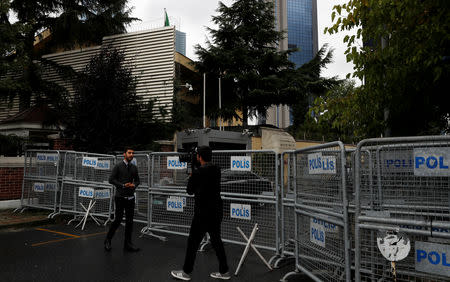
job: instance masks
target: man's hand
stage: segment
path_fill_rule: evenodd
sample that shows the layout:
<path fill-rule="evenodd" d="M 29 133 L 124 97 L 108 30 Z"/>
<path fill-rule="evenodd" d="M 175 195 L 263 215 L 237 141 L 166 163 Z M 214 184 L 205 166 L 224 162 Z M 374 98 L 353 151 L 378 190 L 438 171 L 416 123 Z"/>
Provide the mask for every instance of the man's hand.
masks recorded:
<path fill-rule="evenodd" d="M 132 183 L 126 183 L 123 185 L 127 188 L 133 188 L 136 186 Z"/>

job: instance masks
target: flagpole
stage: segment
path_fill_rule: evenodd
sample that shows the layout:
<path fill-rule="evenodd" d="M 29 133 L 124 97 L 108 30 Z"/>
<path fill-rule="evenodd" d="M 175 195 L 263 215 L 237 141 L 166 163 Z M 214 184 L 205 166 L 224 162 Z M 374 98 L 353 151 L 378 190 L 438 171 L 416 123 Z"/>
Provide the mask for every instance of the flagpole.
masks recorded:
<path fill-rule="evenodd" d="M 206 106 L 205 108 L 206 100 L 206 73 L 203 73 L 203 128 L 206 128 Z"/>

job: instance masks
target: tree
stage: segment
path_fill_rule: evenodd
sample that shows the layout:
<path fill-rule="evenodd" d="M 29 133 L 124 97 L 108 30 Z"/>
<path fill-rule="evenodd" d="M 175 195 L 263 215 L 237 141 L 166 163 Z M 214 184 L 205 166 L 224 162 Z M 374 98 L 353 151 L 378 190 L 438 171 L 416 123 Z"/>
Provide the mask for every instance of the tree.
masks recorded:
<path fill-rule="evenodd" d="M 345 4 L 335 6 L 332 16 L 336 23 L 324 31 L 332 34 L 344 30 L 357 29 L 356 35 L 345 37 L 344 42 L 347 42 L 347 60 L 353 62 L 355 66 L 354 76 L 360 78 L 364 83 L 360 90 L 352 94 L 359 96 L 353 100 L 359 103 L 358 107 L 363 109 L 365 104 L 370 106 L 367 111 L 361 111 L 360 123 L 364 131 L 363 136 L 377 136 L 381 134 L 397 136 L 406 135 L 440 134 L 449 130 L 450 105 L 445 103 L 450 81 L 450 67 L 449 63 L 450 47 L 450 2 L 445 0 L 427 1 L 420 0 L 388 1 L 362 0 L 352 0 Z M 358 46 L 358 39 L 364 42 L 362 47 Z"/>
<path fill-rule="evenodd" d="M 359 89 L 353 80 L 344 80 L 339 84 L 334 86 L 324 95 L 317 97 L 309 110 L 306 121 L 302 127 L 297 131 L 298 137 L 307 136 L 310 138 L 322 138 L 328 141 L 339 140 L 349 143 L 355 143 L 364 137 L 364 128 L 359 119 L 354 117 L 361 117 L 369 107 L 364 108 L 360 108 L 359 105 L 364 105 L 363 103 L 359 103 L 355 100 L 359 97 L 357 94 Z"/>
<path fill-rule="evenodd" d="M 12 156 L 14 157 L 22 154 L 23 152 L 23 146 L 24 142 L 23 138 L 21 138 L 15 135 L 7 135 L 7 136 L 0 134 L 0 156 Z"/>
<path fill-rule="evenodd" d="M 67 113 L 66 121 L 68 125 L 65 131 L 65 135 L 74 139 L 75 148 L 79 150 L 101 153 L 111 152 L 115 150 L 121 150 L 123 146 L 130 145 L 138 149 L 148 149 L 147 145 L 160 138 L 164 137 L 166 131 L 162 130 L 162 125 L 153 118 L 153 102 L 144 103 L 141 97 L 136 95 L 136 79 L 133 75 L 131 66 L 124 65 L 124 53 L 112 48 L 103 48 L 100 53 L 92 58 L 83 72 L 79 74 L 74 86 L 75 90 L 74 102 Z"/>
<path fill-rule="evenodd" d="M 207 73 L 207 77 L 217 80 L 219 76 L 222 77 L 223 94 L 222 99 L 223 109 L 220 113 L 216 107 L 209 107 L 210 115 L 215 112 L 226 119 L 237 118 L 236 110 L 241 111 L 243 124 L 246 125 L 248 115 L 255 115 L 257 110 L 260 114 L 265 114 L 267 108 L 274 104 L 286 102 L 286 92 L 282 82 L 283 74 L 292 70 L 294 66 L 288 59 L 288 54 L 294 51 L 281 51 L 277 50 L 277 43 L 283 38 L 283 33 L 275 31 L 275 21 L 273 9 L 273 5 L 270 1 L 256 0 L 238 0 L 229 7 L 220 2 L 217 10 L 220 14 L 212 18 L 213 22 L 218 25 L 218 29 L 208 29 L 212 36 L 212 41 L 207 43 L 207 49 L 197 45 L 196 50 L 199 60 L 196 65 L 199 71 Z M 217 96 L 217 87 L 213 93 L 208 93 L 209 96 Z"/>
<path fill-rule="evenodd" d="M 301 94 L 293 94 L 292 112 L 294 120 L 291 130 L 293 134 L 301 128 L 305 121 L 308 121 L 310 117 L 315 117 L 314 112 L 310 112 L 311 101 L 326 94 L 328 90 L 340 84 L 342 81 L 335 77 L 331 78 L 324 78 L 320 76 L 322 68 L 331 62 L 333 54 L 332 50 L 327 51 L 327 45 L 324 45 L 312 60 L 304 64 L 297 69 L 287 78 L 286 83 L 287 86 L 292 89 L 297 89 L 292 93 L 299 92 Z"/>
<path fill-rule="evenodd" d="M 218 25 L 218 29 L 208 29 L 213 39 L 207 42 L 206 49 L 197 44 L 196 49 L 199 60 L 195 65 L 201 73 L 207 73 L 208 80 L 207 87 L 208 100 L 214 103 L 208 106 L 210 117 L 221 117 L 227 120 L 238 118 L 242 120 L 244 126 L 246 126 L 248 116 L 265 116 L 268 108 L 273 105 L 284 104 L 293 106 L 297 118 L 296 122 L 302 123 L 308 108 L 308 101 L 311 95 L 318 95 L 323 93 L 332 85 L 338 82 L 335 78 L 327 79 L 320 77 L 320 69 L 331 61 L 332 53 L 326 51 L 325 45 L 312 61 L 297 69 L 294 64 L 288 59 L 290 54 L 299 50 L 293 49 L 282 51 L 278 50 L 278 42 L 283 38 L 284 32 L 276 32 L 273 5 L 272 1 L 256 0 L 238 0 L 229 7 L 219 2 L 218 16 L 213 17 L 213 22 Z M 217 80 L 222 77 L 222 110 L 217 110 Z"/>
<path fill-rule="evenodd" d="M 24 25 L 18 22 L 14 23 L 10 23 L 8 15 L 10 10 L 10 3 L 6 0 L 0 0 L 0 102 L 4 102 L 8 98 L 13 98 L 12 91 L 21 89 L 22 81 L 6 76 L 8 72 L 18 72 L 22 71 L 24 64 L 24 58 L 18 58 L 15 53 L 20 52 L 24 47 L 19 35 L 26 30 L 25 29 Z"/>
<path fill-rule="evenodd" d="M 41 59 L 42 52 L 48 52 L 57 48 L 69 49 L 76 45 L 82 46 L 88 44 L 100 43 L 102 36 L 125 32 L 125 26 L 135 19 L 129 17 L 131 10 L 126 8 L 126 0 L 93 1 L 89 0 L 67 0 L 63 1 L 47 0 L 14 0 L 10 2 L 2 0 L 0 30 L 8 30 L 9 52 L 4 52 L 0 54 L 2 62 L 9 61 L 16 61 L 12 64 L 15 68 L 9 68 L 9 73 L 15 76 L 6 76 L 1 79 L 0 86 L 0 97 L 12 99 L 19 96 L 21 109 L 29 108 L 32 96 L 37 103 L 55 104 L 55 100 L 64 93 L 63 89 L 52 83 L 42 80 L 40 74 L 40 66 L 45 63 Z M 46 29 L 50 30 L 51 36 L 46 39 L 45 48 L 39 51 L 35 50 L 34 46 L 35 36 Z M 17 16 L 18 21 L 14 24 L 9 23 L 8 12 L 14 12 Z"/>

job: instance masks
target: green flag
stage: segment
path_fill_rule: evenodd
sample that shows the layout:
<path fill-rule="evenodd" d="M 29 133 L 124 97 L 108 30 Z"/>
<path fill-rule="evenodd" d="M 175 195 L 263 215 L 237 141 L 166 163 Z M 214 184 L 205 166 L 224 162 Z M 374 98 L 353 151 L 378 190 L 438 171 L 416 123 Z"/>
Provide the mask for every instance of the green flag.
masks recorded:
<path fill-rule="evenodd" d="M 169 19 L 167 14 L 166 9 L 164 9 L 165 15 L 165 19 L 164 26 L 170 26 Z"/>

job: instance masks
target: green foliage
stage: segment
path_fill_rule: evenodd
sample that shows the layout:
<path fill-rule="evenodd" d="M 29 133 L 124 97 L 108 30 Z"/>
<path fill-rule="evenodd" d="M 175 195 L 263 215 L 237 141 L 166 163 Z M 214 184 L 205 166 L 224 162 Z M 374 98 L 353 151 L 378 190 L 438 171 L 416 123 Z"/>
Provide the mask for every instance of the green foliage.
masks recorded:
<path fill-rule="evenodd" d="M 177 128 L 178 130 L 182 130 L 188 128 L 201 128 L 203 125 L 203 109 L 201 103 L 195 104 L 185 101 L 179 98 L 173 98 L 172 118 L 172 122 L 173 126 Z"/>
<path fill-rule="evenodd" d="M 68 125 L 65 131 L 65 135 L 74 139 L 75 146 L 78 150 L 101 153 L 111 152 L 115 150 L 120 150 L 126 145 L 131 145 L 137 150 L 148 149 L 153 140 L 165 138 L 170 131 L 167 126 L 155 121 L 153 114 L 153 101 L 144 103 L 140 97 L 136 95 L 136 79 L 132 73 L 132 69 L 124 64 L 124 54 L 116 49 L 104 48 L 97 56 L 93 57 L 85 69 L 78 77 L 74 85 L 76 91 L 74 102 L 71 106 L 66 119 Z"/>
<path fill-rule="evenodd" d="M 358 101 L 360 88 L 355 88 L 355 81 L 345 80 L 339 84 L 330 89 L 325 95 L 316 98 L 306 117 L 308 118 L 298 131 L 297 136 L 299 138 L 306 136 L 311 139 L 323 139 L 328 141 L 339 140 L 349 143 L 355 143 L 365 137 L 365 133 L 366 129 L 360 119 L 361 116 L 369 116 L 368 111 L 373 112 L 377 111 L 369 105 Z M 367 106 L 362 108 L 359 106 Z"/>
<path fill-rule="evenodd" d="M 17 136 L 13 135 L 4 135 L 0 134 L 0 156 L 16 156 L 21 154 L 22 152 L 22 144 L 25 143 L 23 139 Z"/>
<path fill-rule="evenodd" d="M 328 90 L 341 83 L 341 81 L 336 78 L 324 78 L 320 76 L 322 68 L 323 68 L 332 61 L 332 52 L 331 50 L 327 52 L 327 45 L 324 45 L 312 60 L 304 64 L 292 73 L 285 83 L 291 89 L 293 94 L 290 96 L 293 98 L 291 103 L 294 122 L 291 130 L 294 132 L 303 127 L 304 122 L 311 116 L 308 112 L 313 100 L 317 97 L 320 97 L 325 94 Z"/>
<path fill-rule="evenodd" d="M 110 0 L 106 1 L 76 0 L 65 1 L 45 0 L 32 1 L 28 0 L 17 0 L 9 1 L 1 0 L 0 16 L 0 99 L 12 101 L 14 97 L 20 97 L 20 108 L 25 109 L 29 107 L 32 99 L 37 99 L 37 103 L 56 104 L 52 99 L 62 99 L 57 95 L 64 96 L 64 90 L 49 82 L 42 80 L 40 74 L 41 54 L 50 52 L 58 48 L 69 49 L 77 45 L 100 43 L 103 36 L 125 32 L 125 26 L 135 19 L 128 17 L 131 11 L 126 6 L 127 0 Z M 51 36 L 46 39 L 44 48 L 36 50 L 34 44 L 35 36 L 47 29 L 51 30 Z M 12 25 L 8 18 L 8 13 L 16 13 L 18 21 Z"/>
<path fill-rule="evenodd" d="M 353 100 L 361 110 L 358 119 L 361 129 L 361 136 L 379 136 L 390 131 L 394 136 L 407 135 L 439 134 L 449 130 L 448 125 L 450 110 L 450 105 L 445 103 L 450 81 L 450 66 L 449 62 L 450 48 L 450 2 L 446 0 L 426 1 L 419 0 L 387 1 L 365 0 L 350 0 L 347 4 L 335 6 L 332 17 L 335 21 L 333 26 L 324 30 L 331 34 L 344 30 L 357 29 L 356 35 L 343 39 L 347 44 L 346 56 L 348 61 L 352 61 L 355 66 L 354 76 L 364 81 L 364 85 L 354 94 Z M 363 47 L 359 46 L 360 39 L 364 42 Z"/>
<path fill-rule="evenodd" d="M 248 114 L 253 115 L 257 112 L 264 114 L 270 105 L 278 103 L 287 103 L 284 99 L 283 78 L 284 73 L 293 69 L 294 65 L 288 59 L 288 54 L 293 51 L 277 51 L 277 42 L 283 37 L 283 33 L 275 31 L 273 5 L 270 1 L 256 0 L 238 0 L 229 7 L 220 2 L 217 10 L 220 15 L 213 17 L 213 22 L 218 25 L 219 29 L 209 29 L 213 40 L 204 48 L 197 44 L 196 48 L 199 61 L 196 65 L 201 73 L 206 72 L 207 76 L 217 78 L 222 76 L 222 100 L 223 110 L 219 112 L 216 106 L 209 107 L 208 115 L 216 113 L 227 119 L 239 118 L 235 110 L 241 111 L 243 115 L 242 120 L 246 124 Z M 217 96 L 217 88 L 212 93 L 208 91 L 207 96 Z"/>
<path fill-rule="evenodd" d="M 292 106 L 297 127 L 304 122 L 311 97 L 323 94 L 327 89 L 339 82 L 335 78 L 329 79 L 321 78 L 320 73 L 322 68 L 331 61 L 332 51 L 326 52 L 326 45 L 321 49 L 314 59 L 297 69 L 288 58 L 292 52 L 302 52 L 294 48 L 283 52 L 278 50 L 278 44 L 285 34 L 275 30 L 275 21 L 272 1 L 256 0 L 237 0 L 229 7 L 219 2 L 218 16 L 213 17 L 213 22 L 218 25 L 218 29 L 209 29 L 212 38 L 206 48 L 196 45 L 199 61 L 195 65 L 201 73 L 208 73 L 207 92 L 209 105 L 207 115 L 211 117 L 221 117 L 227 120 L 240 117 L 246 127 L 248 115 L 253 116 L 259 115 L 265 116 L 268 108 L 273 105 L 283 104 Z M 222 110 L 217 109 L 217 79 L 222 76 Z"/>

